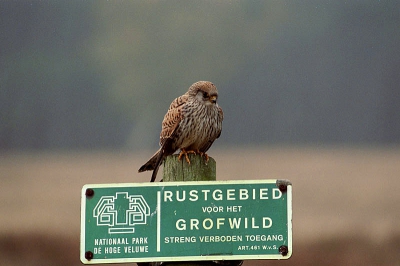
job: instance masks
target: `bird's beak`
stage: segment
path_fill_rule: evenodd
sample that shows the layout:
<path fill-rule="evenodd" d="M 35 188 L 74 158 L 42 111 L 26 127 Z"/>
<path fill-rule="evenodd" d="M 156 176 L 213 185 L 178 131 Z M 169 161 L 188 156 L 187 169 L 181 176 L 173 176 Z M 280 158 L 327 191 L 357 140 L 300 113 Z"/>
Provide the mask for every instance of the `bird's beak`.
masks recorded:
<path fill-rule="evenodd" d="M 209 100 L 210 100 L 210 102 L 215 104 L 217 101 L 217 97 L 218 96 L 214 95 L 212 96 L 211 96 Z"/>

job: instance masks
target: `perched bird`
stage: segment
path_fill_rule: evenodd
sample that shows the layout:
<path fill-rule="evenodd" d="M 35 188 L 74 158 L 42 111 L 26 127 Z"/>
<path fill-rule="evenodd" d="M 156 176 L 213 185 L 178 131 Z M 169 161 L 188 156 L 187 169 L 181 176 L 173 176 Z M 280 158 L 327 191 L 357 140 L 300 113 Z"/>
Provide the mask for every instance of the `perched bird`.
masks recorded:
<path fill-rule="evenodd" d="M 171 104 L 162 122 L 162 129 L 160 135 L 160 148 L 144 165 L 140 167 L 139 172 L 153 170 L 150 183 L 155 180 L 159 167 L 165 158 L 180 149 L 179 161 L 184 154 L 187 163 L 191 164 L 187 153 L 199 154 L 208 160 L 208 156 L 206 152 L 211 146 L 215 139 L 219 138 L 222 129 L 223 113 L 222 109 L 217 105 L 218 92 L 216 86 L 212 83 L 208 81 L 198 81 L 190 86 L 187 92 L 183 95 L 175 99 Z"/>

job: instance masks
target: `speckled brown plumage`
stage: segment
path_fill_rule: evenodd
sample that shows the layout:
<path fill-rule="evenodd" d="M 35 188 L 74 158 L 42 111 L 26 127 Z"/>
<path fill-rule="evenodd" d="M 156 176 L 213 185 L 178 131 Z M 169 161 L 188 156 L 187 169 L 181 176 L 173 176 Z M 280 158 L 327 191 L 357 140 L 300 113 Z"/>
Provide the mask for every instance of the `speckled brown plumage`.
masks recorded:
<path fill-rule="evenodd" d="M 171 104 L 164 118 L 160 135 L 160 149 L 138 170 L 141 172 L 149 170 L 153 170 L 151 181 L 152 183 L 155 179 L 160 165 L 166 156 L 173 154 L 179 149 L 181 150 L 180 158 L 184 154 L 187 162 L 190 163 L 187 153 L 199 153 L 207 158 L 206 152 L 211 146 L 214 141 L 220 136 L 222 128 L 223 113 L 221 107 L 217 105 L 218 92 L 216 86 L 212 83 L 208 81 L 200 81 L 191 85 L 188 91 L 183 95 L 175 99 Z"/>

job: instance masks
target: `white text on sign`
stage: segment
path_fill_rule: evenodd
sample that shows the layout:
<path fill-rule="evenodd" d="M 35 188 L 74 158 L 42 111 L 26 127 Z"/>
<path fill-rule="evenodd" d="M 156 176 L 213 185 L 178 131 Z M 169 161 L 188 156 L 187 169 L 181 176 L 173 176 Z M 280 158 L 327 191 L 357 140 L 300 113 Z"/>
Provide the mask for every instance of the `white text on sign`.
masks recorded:
<path fill-rule="evenodd" d="M 200 200 L 206 201 L 211 200 L 218 201 L 229 200 L 227 201 L 244 200 L 266 200 L 271 199 L 276 200 L 282 197 L 282 192 L 277 188 L 273 188 L 270 195 L 268 188 L 261 188 L 259 189 L 227 189 L 223 190 L 219 189 L 211 190 L 207 189 L 186 191 L 184 190 L 176 190 L 175 193 L 173 191 L 165 190 L 163 196 L 164 202 L 183 202 L 187 200 L 194 202 Z"/>

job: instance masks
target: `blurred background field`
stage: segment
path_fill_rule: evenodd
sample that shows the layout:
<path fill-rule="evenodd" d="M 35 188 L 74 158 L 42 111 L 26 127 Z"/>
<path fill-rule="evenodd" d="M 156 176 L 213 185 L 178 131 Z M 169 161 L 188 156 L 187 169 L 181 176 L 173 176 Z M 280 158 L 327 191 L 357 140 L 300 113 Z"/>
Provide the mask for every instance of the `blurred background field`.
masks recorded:
<path fill-rule="evenodd" d="M 292 180 L 294 187 L 294 255 L 289 261 L 255 261 L 244 265 L 400 265 L 399 181 L 400 165 L 400 12 L 400 1 L 293 1 L 116 1 L 0 1 L 0 8 L 0 237 L 0 265 L 79 265 L 80 188 L 87 183 L 148 182 L 150 174 L 138 174 L 137 170 L 157 149 L 161 121 L 171 101 L 198 80 L 211 80 L 219 89 L 219 102 L 225 114 L 222 134 L 208 153 L 217 160 L 217 176 L 218 180 L 279 178 Z"/>
<path fill-rule="evenodd" d="M 274 265 L 278 264 L 291 265 L 398 265 L 400 258 L 399 252 L 400 240 L 399 212 L 400 198 L 397 189 L 400 185 L 400 149 L 360 148 L 312 148 L 308 147 L 288 148 L 269 148 L 246 149 L 216 149 L 209 154 L 217 160 L 217 176 L 219 180 L 274 179 L 279 178 L 292 180 L 293 186 L 293 255 L 289 261 L 283 262 L 257 261 L 258 265 Z M 0 231 L 0 257 L 10 265 L 60 265 L 79 265 L 80 205 L 80 191 L 85 184 L 147 182 L 151 173 L 138 174 L 137 169 L 151 151 L 137 153 L 114 153 L 110 152 L 88 153 L 5 154 L 1 156 L 0 173 L 2 184 L 0 191 L 1 206 Z M 249 261 L 244 265 L 255 265 L 256 262 Z"/>

